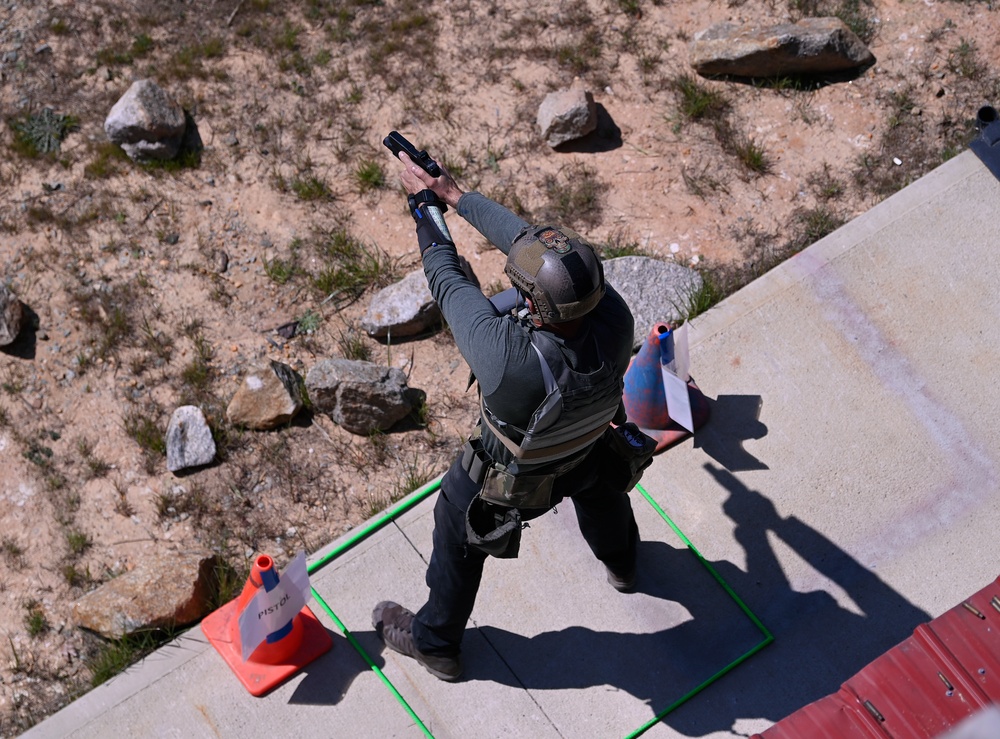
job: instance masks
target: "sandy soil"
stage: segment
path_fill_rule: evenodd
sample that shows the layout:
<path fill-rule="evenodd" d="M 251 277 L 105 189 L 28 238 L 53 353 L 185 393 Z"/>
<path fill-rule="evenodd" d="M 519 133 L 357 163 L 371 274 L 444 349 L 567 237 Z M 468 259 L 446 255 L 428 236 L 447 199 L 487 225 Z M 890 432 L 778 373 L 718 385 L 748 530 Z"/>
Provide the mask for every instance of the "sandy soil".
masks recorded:
<path fill-rule="evenodd" d="M 755 174 L 724 148 L 710 124 L 684 118 L 675 84 L 689 70 L 686 41 L 720 19 L 775 24 L 795 15 L 774 2 L 447 2 L 433 7 L 412 2 L 240 2 L 78 3 L 68 1 L 8 3 L 0 14 L 0 55 L 5 54 L 0 106 L 8 120 L 48 105 L 79 120 L 57 156 L 29 158 L 14 152 L 11 126 L 0 132 L 7 153 L 0 161 L 0 275 L 39 317 L 36 338 L 0 355 L 0 544 L 6 572 L 0 584 L 0 735 L 14 735 L 88 688 L 99 643 L 73 626 L 70 605 L 80 595 L 143 560 L 193 548 L 214 548 L 238 567 L 259 551 L 282 557 L 320 547 L 420 481 L 440 474 L 472 422 L 474 401 L 465 391 L 467 371 L 447 333 L 388 347 L 357 333 L 368 298 L 333 298 L 317 287 L 338 243 L 358 244 L 379 258 L 382 285 L 418 265 L 411 225 L 382 136 L 396 128 L 458 173 L 460 180 L 539 220 L 554 216 L 603 243 L 626 243 L 697 268 L 747 270 L 789 244 L 807 244 L 817 223 L 846 222 L 964 146 L 977 107 L 996 100 L 1000 26 L 989 3 L 886 0 L 857 8 L 870 20 L 876 65 L 854 80 L 813 88 L 700 81 L 728 101 L 727 121 L 767 156 L 768 172 Z M 318 359 L 355 353 L 360 345 L 374 360 L 401 367 L 428 396 L 427 416 L 372 438 L 355 438 L 319 415 L 278 431 L 253 435 L 226 427 L 223 413 L 243 371 L 254 359 L 279 359 L 304 372 Z M 205 145 L 200 166 L 172 171 L 143 169 L 113 156 L 105 143 L 102 120 L 133 79 L 155 77 L 193 114 Z M 534 113 L 546 93 L 569 83 L 581 76 L 621 135 L 578 150 L 554 152 L 538 140 Z M 154 445 L 173 409 L 186 401 L 202 404 L 220 436 L 220 463 L 192 474 L 173 476 Z M 503 261 L 468 225 L 451 216 L 452 231 L 485 287 L 500 287 Z M 274 328 L 309 315 L 316 328 L 287 341 Z M 217 272 L 219 253 L 228 255 L 228 270 Z"/>

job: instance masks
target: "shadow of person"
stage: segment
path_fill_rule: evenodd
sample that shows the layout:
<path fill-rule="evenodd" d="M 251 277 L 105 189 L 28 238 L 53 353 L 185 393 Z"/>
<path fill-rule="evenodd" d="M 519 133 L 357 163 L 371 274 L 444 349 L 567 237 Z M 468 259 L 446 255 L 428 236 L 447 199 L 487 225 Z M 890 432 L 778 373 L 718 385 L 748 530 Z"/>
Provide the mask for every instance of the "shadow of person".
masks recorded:
<path fill-rule="evenodd" d="M 578 625 L 528 636 L 488 625 L 478 626 L 478 631 L 512 671 L 497 670 L 495 660 L 479 659 L 466 649 L 466 680 L 488 680 L 532 690 L 578 689 L 605 685 L 630 694 L 648 704 L 652 717 L 763 640 L 761 633 L 701 565 L 690 550 L 658 541 L 642 541 L 639 546 L 639 577 L 634 594 L 619 595 L 609 591 L 609 598 L 625 598 L 625 607 L 641 614 L 648 631 L 628 634 L 610 622 L 605 630 Z M 466 637 L 465 645 L 475 642 Z"/>
<path fill-rule="evenodd" d="M 38 315 L 28 306 L 22 302 L 21 306 L 22 314 L 22 328 L 13 342 L 0 348 L 0 353 L 22 359 L 31 360 L 35 359 L 37 348 L 37 332 L 40 322 Z"/>
<path fill-rule="evenodd" d="M 757 395 L 720 395 L 716 400 L 708 399 L 711 421 L 698 431 L 694 438 L 694 446 L 702 450 L 729 471 L 768 470 L 767 465 L 746 450 L 743 443 L 748 440 L 763 438 L 767 433 L 767 426 L 759 421 L 762 399 Z"/>
<path fill-rule="evenodd" d="M 780 517 L 772 502 L 758 491 L 751 490 L 727 471 L 707 463 L 704 467 L 729 494 L 722 509 L 735 525 L 733 535 L 746 554 L 745 572 L 725 562 L 718 564 L 719 572 L 775 636 L 775 642 L 710 691 L 705 702 L 692 701 L 664 719 L 670 726 L 691 736 L 703 735 L 707 728 L 733 729 L 738 719 L 764 718 L 776 722 L 805 705 L 837 690 L 841 684 L 911 634 L 915 627 L 931 619 L 822 533 L 795 516 Z M 790 549 L 830 585 L 802 593 L 791 584 L 775 552 L 775 541 Z M 830 591 L 841 591 L 836 599 Z"/>
<path fill-rule="evenodd" d="M 691 737 L 735 729 L 742 720 L 778 721 L 806 704 L 837 690 L 839 685 L 929 618 L 821 533 L 793 516 L 782 518 L 767 497 L 747 488 L 725 470 L 706 465 L 706 469 L 730 494 L 722 509 L 736 523 L 734 535 L 747 554 L 745 570 L 726 560 L 711 562 L 719 575 L 774 634 L 775 642 L 662 720 L 674 729 Z M 467 679 L 489 680 L 533 690 L 577 689 L 604 685 L 626 692 L 647 703 L 653 717 L 763 641 L 763 635 L 689 550 L 656 541 L 643 541 L 639 551 L 639 577 L 634 610 L 650 628 L 646 633 L 624 633 L 611 624 L 605 630 L 576 625 L 528 636 L 485 625 L 478 630 L 511 670 L 506 674 L 485 667 L 487 660 L 466 659 Z M 791 549 L 831 583 L 802 593 L 794 589 L 774 551 L 772 537 Z"/>
<path fill-rule="evenodd" d="M 306 676 L 301 680 L 288 700 L 288 704 L 303 705 L 338 705 L 347 694 L 355 679 L 372 669 L 358 653 L 347 638 L 328 629 L 333 641 L 333 647 L 301 670 Z M 351 632 L 376 666 L 382 669 L 385 663 L 380 654 L 382 645 L 374 631 L 368 632 Z"/>

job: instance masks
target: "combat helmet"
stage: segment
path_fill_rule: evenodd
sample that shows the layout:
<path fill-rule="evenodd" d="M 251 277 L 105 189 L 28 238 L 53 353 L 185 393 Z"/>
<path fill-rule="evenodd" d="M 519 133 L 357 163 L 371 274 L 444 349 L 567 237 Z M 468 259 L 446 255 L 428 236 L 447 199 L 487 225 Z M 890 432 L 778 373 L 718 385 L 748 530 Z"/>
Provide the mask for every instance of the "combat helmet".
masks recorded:
<path fill-rule="evenodd" d="M 593 247 L 578 234 L 565 228 L 541 225 L 528 227 L 515 239 L 509 252 L 504 270 L 514 286 L 523 294 L 531 299 L 534 309 L 532 317 L 544 324 L 562 323 L 584 316 L 598 304 L 605 294 L 604 268 Z"/>

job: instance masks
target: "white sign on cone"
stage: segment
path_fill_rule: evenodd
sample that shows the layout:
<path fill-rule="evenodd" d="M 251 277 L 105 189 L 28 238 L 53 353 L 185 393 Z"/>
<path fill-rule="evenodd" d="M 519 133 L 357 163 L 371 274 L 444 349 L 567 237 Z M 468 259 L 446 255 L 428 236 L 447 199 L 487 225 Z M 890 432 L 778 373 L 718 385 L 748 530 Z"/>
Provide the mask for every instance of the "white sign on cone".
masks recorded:
<path fill-rule="evenodd" d="M 311 597 L 311 592 L 304 551 L 300 551 L 281 575 L 278 584 L 270 591 L 260 588 L 238 617 L 243 661 L 247 660 L 253 652 L 266 638 L 270 634 L 282 628 L 297 614 L 301 611 Z"/>
<path fill-rule="evenodd" d="M 687 323 L 667 336 L 661 335 L 661 342 L 669 341 L 671 345 L 667 350 L 668 357 L 661 356 L 661 372 L 668 415 L 674 421 L 693 434 L 694 428 L 688 386 L 690 360 L 687 333 Z M 662 362 L 667 357 L 668 361 Z"/>

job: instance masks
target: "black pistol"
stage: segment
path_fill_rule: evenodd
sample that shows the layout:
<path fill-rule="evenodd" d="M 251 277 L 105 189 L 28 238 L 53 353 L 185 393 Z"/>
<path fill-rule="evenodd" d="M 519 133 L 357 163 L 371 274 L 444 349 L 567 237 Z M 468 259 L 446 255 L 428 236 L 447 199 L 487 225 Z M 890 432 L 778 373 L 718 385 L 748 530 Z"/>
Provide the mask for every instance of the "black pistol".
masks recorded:
<path fill-rule="evenodd" d="M 404 137 L 396 131 L 392 131 L 388 136 L 384 138 L 383 143 L 393 154 L 397 159 L 401 151 L 405 152 L 413 162 L 419 166 L 429 175 L 436 178 L 441 175 L 440 166 L 424 151 L 419 151 Z"/>

